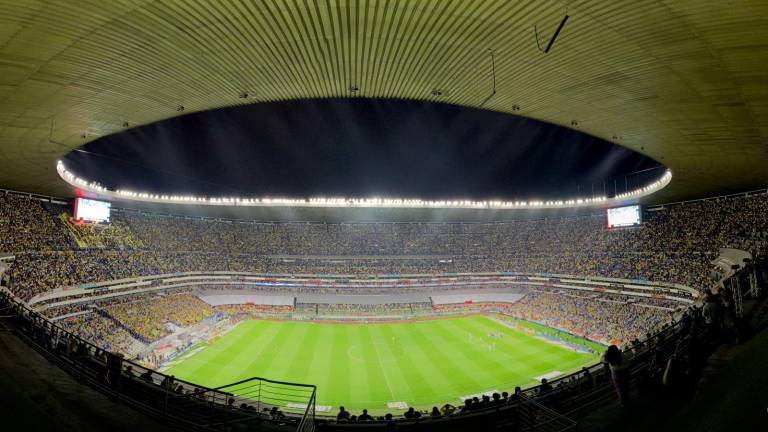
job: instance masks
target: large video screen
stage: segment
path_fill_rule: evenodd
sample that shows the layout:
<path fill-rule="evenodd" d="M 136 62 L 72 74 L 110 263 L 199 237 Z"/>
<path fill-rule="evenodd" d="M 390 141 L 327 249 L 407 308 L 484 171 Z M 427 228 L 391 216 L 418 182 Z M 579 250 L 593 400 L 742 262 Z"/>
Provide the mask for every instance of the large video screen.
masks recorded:
<path fill-rule="evenodd" d="M 75 219 L 94 222 L 109 222 L 110 220 L 111 203 L 107 202 L 81 198 L 76 198 L 75 205 Z"/>
<path fill-rule="evenodd" d="M 641 224 L 641 209 L 639 205 L 634 205 L 630 206 L 626 206 L 606 209 L 607 219 L 607 228 L 614 228 L 638 226 Z"/>

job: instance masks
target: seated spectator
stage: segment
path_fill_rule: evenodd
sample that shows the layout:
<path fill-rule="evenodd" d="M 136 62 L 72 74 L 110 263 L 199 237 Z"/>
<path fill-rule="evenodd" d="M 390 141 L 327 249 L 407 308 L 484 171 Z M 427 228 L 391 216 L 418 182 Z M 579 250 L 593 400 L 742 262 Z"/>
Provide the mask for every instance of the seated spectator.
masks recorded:
<path fill-rule="evenodd" d="M 550 393 L 553 389 L 553 388 L 546 378 L 542 378 L 538 393 L 539 396 L 544 396 Z"/>
<path fill-rule="evenodd" d="M 456 407 L 450 404 L 446 403 L 441 409 L 441 414 L 445 416 L 448 416 L 453 414 L 457 411 Z"/>
<path fill-rule="evenodd" d="M 339 406 L 339 411 L 336 417 L 338 421 L 348 421 L 350 417 L 350 413 L 349 412 L 345 410 L 344 406 Z"/>

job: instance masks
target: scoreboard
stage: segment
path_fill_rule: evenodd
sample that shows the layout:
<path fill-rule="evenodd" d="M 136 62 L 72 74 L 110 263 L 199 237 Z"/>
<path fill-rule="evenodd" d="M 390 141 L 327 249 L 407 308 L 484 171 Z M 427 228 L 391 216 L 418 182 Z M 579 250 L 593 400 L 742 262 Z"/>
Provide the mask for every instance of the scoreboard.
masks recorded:
<path fill-rule="evenodd" d="M 632 206 L 627 206 L 611 208 L 606 209 L 607 229 L 640 226 L 642 221 L 641 216 L 641 207 L 638 205 L 630 205 Z"/>
<path fill-rule="evenodd" d="M 74 205 L 74 219 L 92 222 L 109 222 L 111 214 L 111 203 L 107 202 L 83 198 L 76 198 Z"/>

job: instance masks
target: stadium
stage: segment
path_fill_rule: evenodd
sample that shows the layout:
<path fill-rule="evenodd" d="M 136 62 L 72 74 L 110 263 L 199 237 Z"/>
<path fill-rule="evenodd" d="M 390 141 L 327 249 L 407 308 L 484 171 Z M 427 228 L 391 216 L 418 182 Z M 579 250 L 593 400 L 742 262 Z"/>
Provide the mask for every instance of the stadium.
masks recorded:
<path fill-rule="evenodd" d="M 405 1 L 83 2 L 0 0 L 0 338 L 0 390 L 5 423 L 14 430 L 395 431 L 760 430 L 766 426 L 768 337 L 768 50 L 768 6 L 758 1 L 608 2 Z"/>

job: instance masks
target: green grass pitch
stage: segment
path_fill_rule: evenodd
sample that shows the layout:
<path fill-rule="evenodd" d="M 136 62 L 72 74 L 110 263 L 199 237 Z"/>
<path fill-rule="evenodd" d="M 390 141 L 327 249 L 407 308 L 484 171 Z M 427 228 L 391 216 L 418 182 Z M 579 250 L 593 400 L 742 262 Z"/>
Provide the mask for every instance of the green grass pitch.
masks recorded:
<path fill-rule="evenodd" d="M 528 386 L 536 383 L 535 377 L 556 371 L 567 373 L 597 361 L 597 355 L 576 352 L 545 340 L 508 327 L 489 317 L 479 315 L 446 319 L 394 323 L 352 324 L 251 320 L 245 321 L 213 343 L 169 365 L 165 372 L 188 381 L 211 387 L 216 387 L 254 376 L 283 381 L 313 384 L 317 386 L 317 405 L 330 405 L 334 414 L 341 404 L 356 414 L 364 407 L 377 414 L 400 411 L 386 407 L 388 402 L 404 402 L 409 406 L 425 409 L 446 403 L 461 405 L 460 396 L 480 393 L 491 390 L 512 392 L 515 386 Z M 490 339 L 489 333 L 503 333 L 502 339 Z M 496 344 L 495 350 L 487 348 L 492 343 Z"/>

